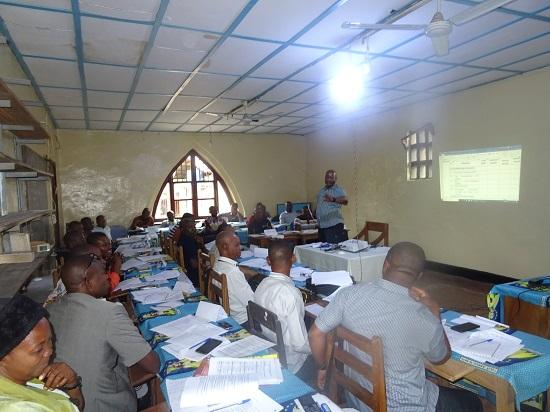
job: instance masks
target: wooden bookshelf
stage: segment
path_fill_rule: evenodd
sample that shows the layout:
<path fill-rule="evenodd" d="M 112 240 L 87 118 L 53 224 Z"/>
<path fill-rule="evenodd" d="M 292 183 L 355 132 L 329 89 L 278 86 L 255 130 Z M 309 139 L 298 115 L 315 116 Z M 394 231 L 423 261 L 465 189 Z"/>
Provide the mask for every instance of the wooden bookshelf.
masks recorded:
<path fill-rule="evenodd" d="M 0 152 L 0 172 L 5 172 L 7 178 L 18 178 L 23 177 L 28 178 L 32 178 L 40 176 L 53 177 L 53 174 L 42 170 L 37 169 L 21 161 L 12 158 Z"/>
<path fill-rule="evenodd" d="M 0 265 L 0 300 L 12 298 L 27 282 L 34 272 L 47 261 L 52 251 L 39 254 L 32 262 L 26 263 L 18 263 L 4 264 Z"/>
<path fill-rule="evenodd" d="M 3 232 L 21 224 L 34 220 L 43 216 L 49 215 L 54 212 L 51 210 L 35 210 L 33 211 L 24 211 L 12 213 L 9 213 L 0 217 L 0 232 Z"/>

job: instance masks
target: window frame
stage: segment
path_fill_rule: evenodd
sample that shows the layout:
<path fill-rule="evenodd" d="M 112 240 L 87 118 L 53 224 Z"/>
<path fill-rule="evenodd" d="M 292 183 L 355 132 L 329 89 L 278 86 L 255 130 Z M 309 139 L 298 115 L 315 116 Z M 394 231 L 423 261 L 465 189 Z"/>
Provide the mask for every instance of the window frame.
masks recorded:
<path fill-rule="evenodd" d="M 410 130 L 401 140 L 406 152 L 407 181 L 425 181 L 433 178 L 433 141 L 435 134 L 433 125 L 428 123 L 423 126 L 415 130 Z M 423 177 L 420 176 L 420 171 L 423 165 L 426 171 Z M 426 156 L 424 160 L 420 160 L 420 154 L 423 150 Z M 422 133 L 424 136 L 424 142 L 419 142 L 418 138 Z M 413 151 L 416 151 L 416 160 L 411 160 Z M 416 176 L 412 178 L 412 170 L 415 169 Z M 415 138 L 415 143 L 411 143 L 413 135 Z M 432 139 L 427 139 L 429 135 Z"/>
<path fill-rule="evenodd" d="M 196 219 L 203 219 L 209 216 L 198 216 L 198 201 L 211 199 L 198 199 L 197 185 L 206 182 L 213 184 L 214 192 L 214 196 L 213 201 L 215 206 L 219 208 L 218 184 L 220 184 L 224 190 L 230 203 L 234 201 L 231 193 L 222 177 L 211 164 L 207 161 L 195 150 L 191 149 L 171 170 L 168 175 L 163 181 L 155 199 L 152 215 L 155 216 L 165 185 L 168 185 L 170 196 L 170 206 L 169 210 L 175 211 L 174 183 L 190 183 L 191 187 L 192 199 L 177 199 L 180 200 L 191 200 L 192 204 L 192 212 Z M 185 163 L 191 157 L 191 180 L 186 182 L 174 181 L 173 176 L 177 169 Z M 197 180 L 196 165 L 196 160 L 197 156 L 203 164 L 206 165 L 213 175 L 213 179 L 208 181 L 204 180 Z M 155 219 L 156 223 L 165 219 Z"/>

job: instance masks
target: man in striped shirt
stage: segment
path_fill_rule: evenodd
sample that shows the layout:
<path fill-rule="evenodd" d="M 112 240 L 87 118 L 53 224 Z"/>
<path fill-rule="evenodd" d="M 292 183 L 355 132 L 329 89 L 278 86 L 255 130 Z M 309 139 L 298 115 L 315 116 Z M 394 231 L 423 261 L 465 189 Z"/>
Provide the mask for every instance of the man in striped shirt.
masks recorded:
<path fill-rule="evenodd" d="M 327 334 L 339 325 L 369 338 L 379 335 L 383 344 L 385 381 L 388 411 L 402 412 L 465 411 L 473 412 L 482 410 L 480 399 L 466 391 L 439 387 L 425 378 L 424 360 L 437 364 L 445 363 L 451 354 L 450 346 L 441 323 L 439 305 L 424 291 L 413 286 L 424 270 L 425 254 L 421 247 L 413 243 L 401 242 L 391 247 L 383 266 L 383 278 L 371 283 L 362 283 L 343 289 L 321 313 L 310 330 L 309 338 L 312 353 L 319 368 L 318 385 L 324 387 L 326 373 L 325 352 Z M 346 393 L 348 403 L 361 411 L 371 410 L 350 394 Z M 370 383 L 353 371 L 345 371 L 349 376 L 367 389 Z M 363 352 L 352 349 L 356 356 L 365 359 Z"/>

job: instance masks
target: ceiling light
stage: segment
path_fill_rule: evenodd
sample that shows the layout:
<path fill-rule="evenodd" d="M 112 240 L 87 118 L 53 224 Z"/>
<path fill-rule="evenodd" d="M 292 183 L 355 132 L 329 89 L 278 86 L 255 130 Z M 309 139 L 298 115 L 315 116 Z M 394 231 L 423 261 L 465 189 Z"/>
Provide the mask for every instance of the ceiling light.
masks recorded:
<path fill-rule="evenodd" d="M 359 100 L 363 93 L 364 85 L 364 73 L 362 67 L 356 64 L 350 64 L 343 67 L 339 74 L 330 81 L 330 90 L 332 98 L 338 103 L 346 105 L 351 104 Z"/>

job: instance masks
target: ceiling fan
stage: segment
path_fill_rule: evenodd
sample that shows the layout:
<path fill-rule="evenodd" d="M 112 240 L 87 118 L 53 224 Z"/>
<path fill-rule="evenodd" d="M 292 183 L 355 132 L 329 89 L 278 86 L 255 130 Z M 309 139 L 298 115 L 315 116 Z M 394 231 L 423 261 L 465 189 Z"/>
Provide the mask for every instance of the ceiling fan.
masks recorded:
<path fill-rule="evenodd" d="M 247 126 L 265 119 L 281 116 L 283 113 L 282 112 L 270 114 L 247 114 L 248 105 L 248 101 L 243 101 L 242 105 L 233 110 L 226 114 L 220 114 L 209 112 L 205 112 L 206 115 L 220 117 L 224 117 L 238 120 L 238 124 Z M 242 109 L 245 113 L 237 113 Z"/>
<path fill-rule="evenodd" d="M 352 22 L 344 22 L 341 28 L 380 30 L 423 30 L 427 37 L 431 39 L 436 56 L 442 56 L 447 55 L 449 50 L 449 36 L 452 30 L 453 25 L 461 25 L 473 20 L 509 3 L 515 0 L 485 0 L 455 15 L 448 19 L 445 19 L 441 11 L 441 0 L 437 0 L 437 10 L 429 23 L 420 25 L 410 24 L 368 24 Z"/>

